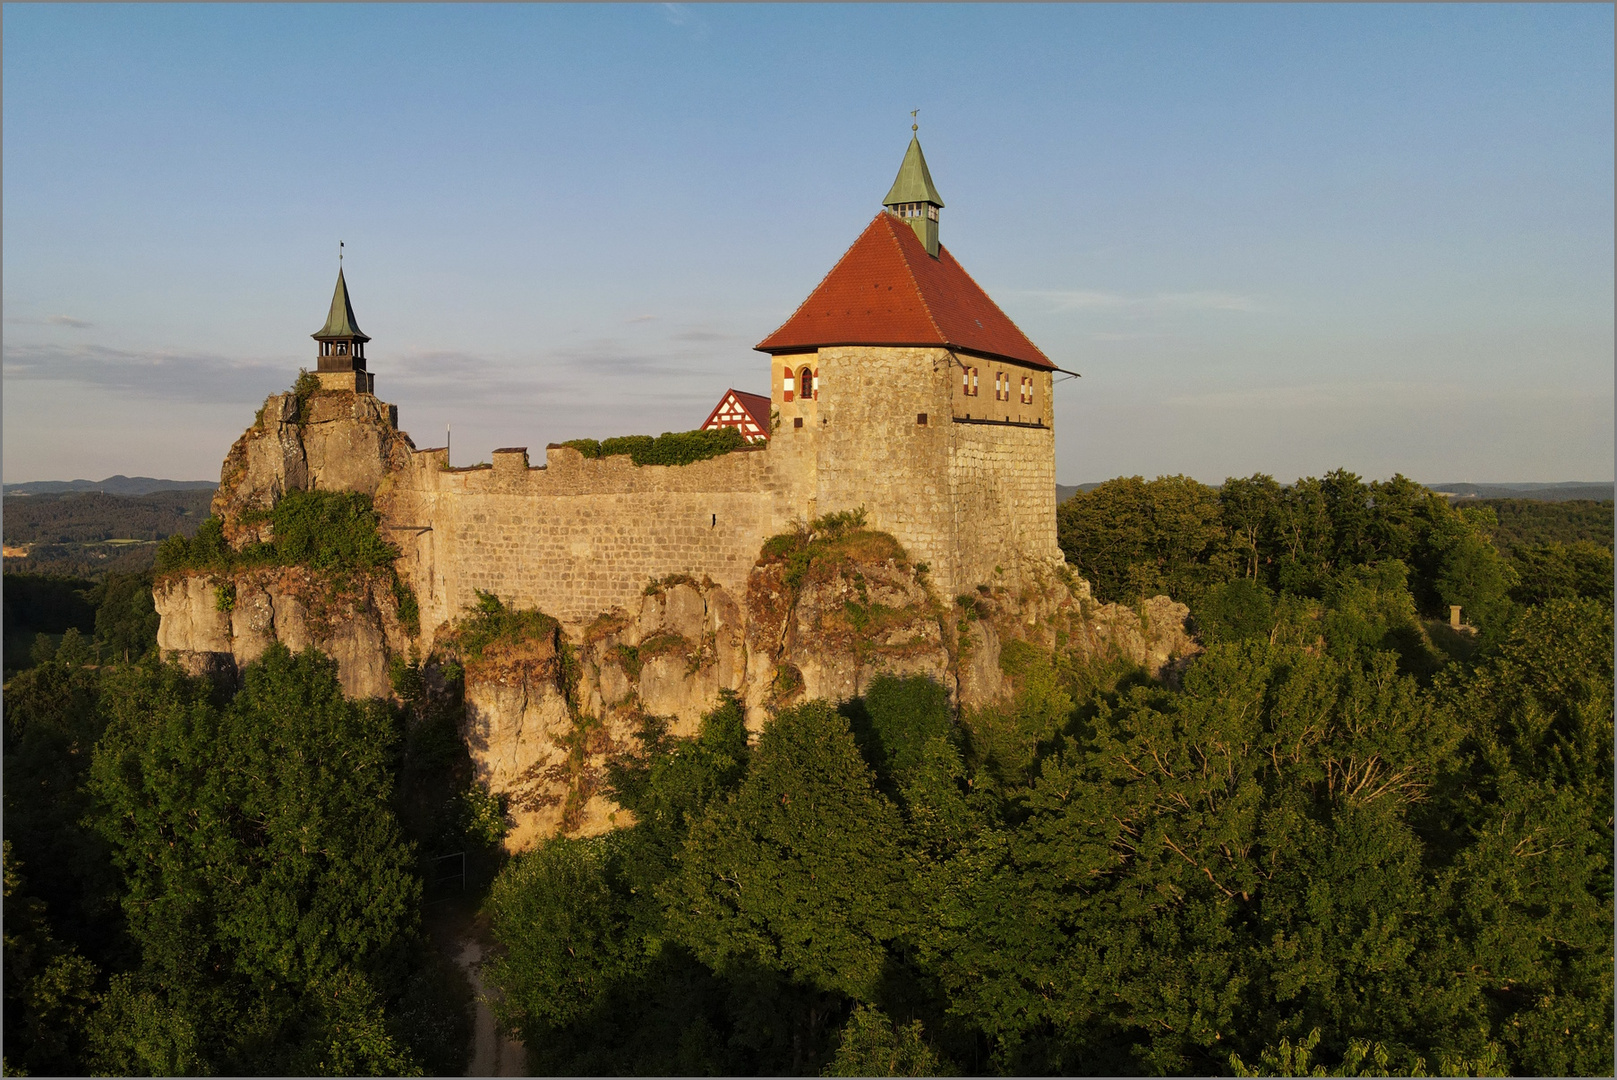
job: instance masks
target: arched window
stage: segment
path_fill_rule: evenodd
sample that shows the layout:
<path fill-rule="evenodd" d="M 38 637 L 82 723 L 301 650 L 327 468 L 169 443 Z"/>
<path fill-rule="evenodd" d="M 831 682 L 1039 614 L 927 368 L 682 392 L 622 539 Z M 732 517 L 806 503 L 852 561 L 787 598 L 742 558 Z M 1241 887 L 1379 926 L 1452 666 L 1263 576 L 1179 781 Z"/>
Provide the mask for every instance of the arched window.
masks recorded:
<path fill-rule="evenodd" d="M 813 381 L 813 374 L 810 368 L 804 366 L 799 373 L 799 385 L 805 401 L 815 396 L 813 392 L 816 388 Z"/>

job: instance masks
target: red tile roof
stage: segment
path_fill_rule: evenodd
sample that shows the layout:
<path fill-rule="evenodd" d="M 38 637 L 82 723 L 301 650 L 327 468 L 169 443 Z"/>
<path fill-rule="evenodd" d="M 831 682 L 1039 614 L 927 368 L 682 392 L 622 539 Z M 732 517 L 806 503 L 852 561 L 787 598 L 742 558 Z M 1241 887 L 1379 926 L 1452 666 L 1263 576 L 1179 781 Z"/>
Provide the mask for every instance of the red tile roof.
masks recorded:
<path fill-rule="evenodd" d="M 838 345 L 939 346 L 1015 361 L 1045 370 L 1056 367 L 995 304 L 943 246 L 934 260 L 908 224 L 883 210 L 877 216 L 786 323 L 754 348 L 776 355 Z"/>

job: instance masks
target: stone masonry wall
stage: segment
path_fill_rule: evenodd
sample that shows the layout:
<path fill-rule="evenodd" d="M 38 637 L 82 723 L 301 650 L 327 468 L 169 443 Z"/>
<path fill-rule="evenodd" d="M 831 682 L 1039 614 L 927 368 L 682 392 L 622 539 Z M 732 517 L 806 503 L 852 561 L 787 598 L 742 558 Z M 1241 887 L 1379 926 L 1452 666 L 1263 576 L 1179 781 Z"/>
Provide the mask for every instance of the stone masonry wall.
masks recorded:
<path fill-rule="evenodd" d="M 1020 587 L 1032 567 L 1049 568 L 1064 561 L 1056 537 L 1053 431 L 1048 429 L 959 422 L 952 424 L 948 479 L 956 542 L 956 576 L 959 593 L 983 584 Z"/>
<path fill-rule="evenodd" d="M 444 450 L 421 451 L 376 494 L 391 539 L 405 553 L 400 568 L 417 593 L 426 645 L 439 625 L 459 617 L 483 589 L 516 606 L 532 606 L 576 626 L 614 608 L 634 608 L 650 580 L 676 574 L 704 575 L 739 593 L 764 541 L 804 514 L 806 461 L 801 443 L 738 452 L 683 466 L 635 466 L 626 455 L 590 460 L 568 447 L 550 447 L 544 468 L 530 467 L 525 451 L 496 452 L 492 466 L 446 470 Z"/>
<path fill-rule="evenodd" d="M 869 527 L 893 534 L 914 561 L 927 563 L 937 587 L 944 596 L 953 595 L 953 518 L 949 510 L 950 390 L 953 376 L 948 352 L 931 348 L 837 347 L 819 350 L 820 392 L 817 421 L 810 436 L 817 444 L 817 515 L 865 507 Z M 779 442 L 804 438 L 783 424 Z"/>

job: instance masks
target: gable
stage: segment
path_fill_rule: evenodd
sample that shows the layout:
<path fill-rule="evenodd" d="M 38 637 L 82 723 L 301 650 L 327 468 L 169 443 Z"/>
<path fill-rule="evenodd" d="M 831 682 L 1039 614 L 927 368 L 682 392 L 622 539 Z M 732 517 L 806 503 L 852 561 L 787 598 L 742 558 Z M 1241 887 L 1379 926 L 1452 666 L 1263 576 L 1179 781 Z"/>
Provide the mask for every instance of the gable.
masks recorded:
<path fill-rule="evenodd" d="M 747 440 L 769 438 L 770 399 L 764 396 L 737 391 L 732 388 L 726 392 L 701 426 L 701 430 L 710 430 L 727 426 L 736 427 Z"/>

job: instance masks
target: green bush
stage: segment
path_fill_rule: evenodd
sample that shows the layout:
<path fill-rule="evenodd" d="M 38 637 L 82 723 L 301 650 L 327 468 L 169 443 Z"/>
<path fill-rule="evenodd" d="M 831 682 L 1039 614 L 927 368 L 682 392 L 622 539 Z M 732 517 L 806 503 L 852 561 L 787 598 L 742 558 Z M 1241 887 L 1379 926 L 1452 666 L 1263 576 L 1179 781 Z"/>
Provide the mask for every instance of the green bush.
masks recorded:
<path fill-rule="evenodd" d="M 378 516 L 369 496 L 352 492 L 299 491 L 286 494 L 267 515 L 273 538 L 267 543 L 255 543 L 235 552 L 224 538 L 222 521 L 211 517 L 202 523 L 193 539 L 173 535 L 157 549 L 156 572 L 161 574 L 191 571 L 225 572 L 257 566 L 304 566 L 323 571 L 366 571 L 388 566 L 398 557 L 398 550 L 380 537 Z"/>
<path fill-rule="evenodd" d="M 684 465 L 726 454 L 747 446 L 746 442 L 737 429 L 727 427 L 714 430 L 696 430 L 684 432 L 666 432 L 656 437 L 644 435 L 615 437 L 604 440 L 578 439 L 560 444 L 578 450 L 584 457 L 594 459 L 627 454 L 635 465 Z"/>
<path fill-rule="evenodd" d="M 523 610 L 507 607 L 495 594 L 477 590 L 475 603 L 470 613 L 464 618 L 446 643 L 457 651 L 466 660 L 478 660 L 487 649 L 498 642 L 514 642 L 529 638 L 536 638 L 553 632 L 558 623 L 555 619 L 536 610 Z"/>

